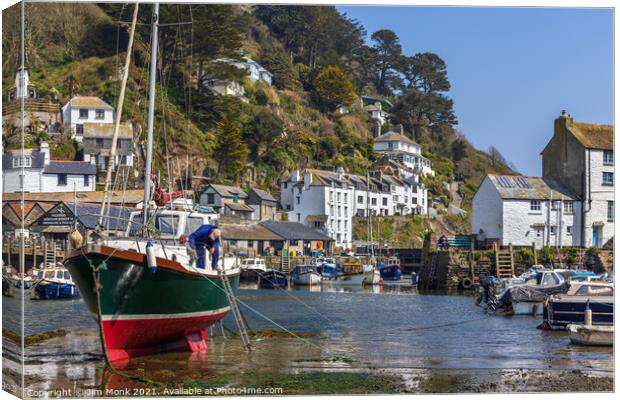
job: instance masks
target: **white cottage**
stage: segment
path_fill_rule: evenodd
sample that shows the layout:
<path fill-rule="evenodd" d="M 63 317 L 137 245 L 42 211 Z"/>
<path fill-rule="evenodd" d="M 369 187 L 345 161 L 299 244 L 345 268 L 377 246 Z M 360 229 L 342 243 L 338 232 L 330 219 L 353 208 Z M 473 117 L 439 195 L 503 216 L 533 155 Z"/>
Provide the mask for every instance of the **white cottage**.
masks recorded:
<path fill-rule="evenodd" d="M 2 158 L 3 188 L 3 193 L 11 193 L 20 192 L 23 180 L 24 191 L 32 193 L 67 192 L 80 192 L 95 191 L 96 166 L 90 162 L 63 160 L 51 160 L 49 145 L 43 141 L 39 149 L 25 149 L 23 157 L 20 150 L 15 150 L 4 153 Z M 22 165 L 24 171 L 22 176 Z"/>
<path fill-rule="evenodd" d="M 390 158 L 398 161 L 407 167 L 413 170 L 420 175 L 427 175 L 434 176 L 435 174 L 432 168 L 430 160 L 421 155 L 421 146 L 403 134 L 403 132 L 399 133 L 390 131 L 374 139 L 374 151 L 378 153 L 387 155 Z"/>
<path fill-rule="evenodd" d="M 533 177 L 489 174 L 485 178 L 474 196 L 472 206 L 472 232 L 477 235 L 478 240 L 498 240 L 501 245 L 530 246 L 534 243 L 539 248 L 543 246 L 579 246 L 581 239 L 581 204 L 576 196 L 554 183 L 546 183 L 541 177 Z"/>
<path fill-rule="evenodd" d="M 113 107 L 104 101 L 97 97 L 85 96 L 75 96 L 65 105 L 62 108 L 63 119 L 66 131 L 71 132 L 71 137 L 77 141 L 82 143 L 84 132 L 84 123 L 114 124 L 114 111 Z"/>

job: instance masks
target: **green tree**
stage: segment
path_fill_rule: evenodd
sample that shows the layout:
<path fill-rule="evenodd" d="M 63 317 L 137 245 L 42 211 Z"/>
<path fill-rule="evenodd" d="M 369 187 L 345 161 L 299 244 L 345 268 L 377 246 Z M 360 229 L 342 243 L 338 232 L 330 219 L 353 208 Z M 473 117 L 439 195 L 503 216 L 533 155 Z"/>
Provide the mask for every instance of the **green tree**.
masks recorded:
<path fill-rule="evenodd" d="M 281 119 L 272 113 L 264 109 L 262 109 L 250 122 L 244 131 L 244 139 L 249 148 L 249 156 L 252 161 L 257 161 L 262 149 L 268 150 L 273 145 L 274 141 L 282 135 L 283 129 L 283 124 Z"/>
<path fill-rule="evenodd" d="M 431 53 L 419 53 L 412 57 L 405 57 L 403 72 L 408 82 L 408 88 L 414 87 L 422 91 L 427 94 L 441 92 L 447 92 L 450 88 L 450 84 L 447 77 L 447 71 L 445 62 L 437 54 Z"/>
<path fill-rule="evenodd" d="M 217 166 L 215 180 L 228 179 L 237 182 L 245 166 L 248 154 L 248 149 L 243 140 L 239 126 L 226 115 L 216 125 L 214 133 L 217 139 L 217 144 L 213 156 Z"/>
<path fill-rule="evenodd" d="M 374 59 L 376 71 L 376 88 L 379 93 L 386 94 L 391 94 L 391 88 L 398 85 L 399 78 L 397 72 L 400 68 L 402 63 L 402 47 L 399 38 L 393 31 L 387 29 L 383 29 L 373 33 L 371 39 L 374 44 L 373 48 L 375 55 Z"/>
<path fill-rule="evenodd" d="M 340 105 L 349 106 L 355 102 L 356 98 L 355 89 L 353 84 L 343 70 L 336 66 L 327 66 L 321 70 L 314 80 L 314 85 L 313 93 L 320 108 L 324 111 L 330 112 L 335 110 Z"/>

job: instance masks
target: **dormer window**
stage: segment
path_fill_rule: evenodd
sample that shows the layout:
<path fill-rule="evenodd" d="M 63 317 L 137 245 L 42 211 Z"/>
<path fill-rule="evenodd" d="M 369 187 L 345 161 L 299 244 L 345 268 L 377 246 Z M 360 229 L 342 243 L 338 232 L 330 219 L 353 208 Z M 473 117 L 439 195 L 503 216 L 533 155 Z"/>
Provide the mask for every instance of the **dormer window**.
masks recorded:
<path fill-rule="evenodd" d="M 23 167 L 27 168 L 31 167 L 31 160 L 32 162 L 31 156 L 27 156 L 21 157 L 22 156 L 18 156 L 13 158 L 12 163 L 13 161 L 13 168 L 19 168 Z"/>

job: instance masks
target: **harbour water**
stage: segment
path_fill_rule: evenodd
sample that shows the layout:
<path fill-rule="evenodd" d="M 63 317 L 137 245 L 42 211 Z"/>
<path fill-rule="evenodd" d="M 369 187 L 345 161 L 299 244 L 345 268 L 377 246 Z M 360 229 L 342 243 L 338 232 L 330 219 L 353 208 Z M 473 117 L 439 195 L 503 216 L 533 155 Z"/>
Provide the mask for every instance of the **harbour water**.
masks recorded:
<path fill-rule="evenodd" d="M 239 378 L 245 373 L 266 377 L 295 372 L 332 373 L 339 372 L 380 371 L 383 376 L 398 375 L 414 393 L 420 377 L 458 371 L 479 384 L 489 372 L 503 375 L 517 371 L 576 371 L 585 376 L 611 378 L 613 374 L 613 348 L 571 346 L 565 332 L 536 330 L 541 317 L 489 315 L 474 305 L 474 297 L 420 292 L 404 286 L 366 288 L 325 285 L 321 287 L 284 290 L 260 290 L 246 287 L 239 290 L 240 306 L 251 330 L 255 332 L 252 353 L 246 355 L 232 331 L 235 327 L 232 319 L 225 318 L 224 329 L 217 325 L 210 330 L 209 352 L 206 356 L 177 353 L 150 356 L 132 360 L 125 370 L 154 380 L 191 388 L 193 384 L 208 382 L 212 385 L 248 384 Z M 150 386 L 104 375 L 97 326 L 80 300 L 62 301 L 35 301 L 25 300 L 26 336 L 62 329 L 67 333 L 26 347 L 26 386 L 32 391 L 46 391 L 67 388 L 74 391 L 63 395 L 90 394 L 83 390 L 112 387 L 131 388 Z M 4 328 L 19 332 L 21 298 L 3 297 Z M 18 378 L 8 370 L 20 350 L 4 338 L 5 381 Z M 278 325 L 300 337 L 272 332 L 282 330 Z M 502 386 L 497 390 L 520 390 L 511 386 Z M 498 377 L 488 376 L 490 382 Z M 522 390 L 533 390 L 524 385 Z M 258 315 L 269 317 L 273 322 Z"/>

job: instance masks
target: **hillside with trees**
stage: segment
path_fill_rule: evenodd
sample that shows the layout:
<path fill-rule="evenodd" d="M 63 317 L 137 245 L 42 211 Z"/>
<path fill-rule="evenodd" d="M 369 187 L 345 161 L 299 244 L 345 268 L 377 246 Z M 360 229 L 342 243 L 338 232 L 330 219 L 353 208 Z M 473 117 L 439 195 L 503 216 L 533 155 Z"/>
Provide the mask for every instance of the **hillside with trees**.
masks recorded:
<path fill-rule="evenodd" d="M 405 133 L 422 146 L 423 154 L 431 160 L 438 175 L 425 181 L 433 196 L 445 199 L 449 196 L 442 182 L 463 181 L 462 190 L 465 205 L 482 178 L 488 172 L 512 172 L 496 148 L 488 152 L 475 149 L 455 127 L 458 121 L 450 94 L 448 67 L 438 54 L 430 53 L 404 54 L 397 33 L 386 28 L 369 34 L 359 22 L 341 14 L 332 6 L 256 6 L 163 4 L 161 8 L 154 165 L 166 182 L 170 173 L 173 182 L 184 172 L 211 182 L 247 184 L 252 180 L 256 186 L 275 190 L 280 179 L 304 158 L 311 167 L 330 169 L 342 166 L 349 172 L 363 174 L 375 159 L 372 150 L 376 124 L 362 108 L 362 96 L 384 99 L 389 105 L 390 119 L 383 132 L 403 126 Z M 133 5 L 118 4 L 26 3 L 26 58 L 32 81 L 43 96 L 63 104 L 76 94 L 99 96 L 114 107 L 118 99 L 121 72 Z M 146 121 L 151 5 L 141 3 L 123 116 L 134 124 L 138 153 L 142 153 Z M 19 4 L 3 11 L 3 87 L 10 88 L 19 65 L 20 33 Z M 243 71 L 222 60 L 251 57 L 273 74 L 273 85 L 250 81 Z M 230 96 L 214 96 L 204 84 L 212 79 L 235 79 L 243 82 L 246 99 Z M 52 140 L 55 151 L 79 157 L 79 147 L 66 135 L 52 139 L 43 133 L 33 132 L 27 136 L 29 144 L 34 146 L 43 140 Z M 2 130 L 7 147 L 17 145 L 16 133 L 6 125 Z M 346 107 L 348 113 L 339 113 L 340 107 Z"/>

